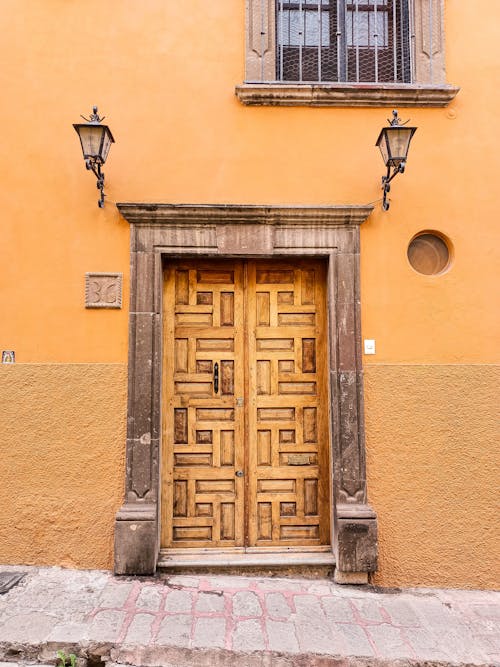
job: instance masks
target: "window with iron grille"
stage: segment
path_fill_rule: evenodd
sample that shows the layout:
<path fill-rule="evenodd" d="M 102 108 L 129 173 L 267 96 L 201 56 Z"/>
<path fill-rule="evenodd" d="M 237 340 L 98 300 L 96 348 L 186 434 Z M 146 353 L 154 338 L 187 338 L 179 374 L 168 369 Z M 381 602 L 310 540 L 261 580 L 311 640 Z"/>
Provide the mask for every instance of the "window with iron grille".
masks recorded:
<path fill-rule="evenodd" d="M 373 106 L 447 106 L 460 89 L 446 82 L 444 24 L 445 0 L 246 0 L 246 19 L 245 82 L 237 85 L 235 91 L 240 101 L 248 105 Z"/>
<path fill-rule="evenodd" d="M 276 80 L 286 82 L 412 83 L 411 49 L 410 0 L 276 0 Z"/>

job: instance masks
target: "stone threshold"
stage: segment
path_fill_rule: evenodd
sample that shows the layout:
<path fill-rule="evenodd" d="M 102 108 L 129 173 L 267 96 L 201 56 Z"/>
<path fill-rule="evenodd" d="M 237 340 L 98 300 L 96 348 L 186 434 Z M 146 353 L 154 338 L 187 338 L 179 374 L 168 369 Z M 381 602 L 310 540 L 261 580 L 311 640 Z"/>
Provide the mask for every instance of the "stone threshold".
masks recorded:
<path fill-rule="evenodd" d="M 161 549 L 157 567 L 172 569 L 199 568 L 216 569 L 277 568 L 281 569 L 296 568 L 327 567 L 333 568 L 335 564 L 335 557 L 330 546 L 325 547 L 307 548 L 266 548 L 198 549 Z"/>
<path fill-rule="evenodd" d="M 447 107 L 459 91 L 459 87 L 447 84 L 432 85 L 428 84 L 354 84 L 340 83 L 304 84 L 245 82 L 235 87 L 235 94 L 244 105 L 285 106 L 351 107 L 380 107 L 384 106 L 405 107 Z"/>

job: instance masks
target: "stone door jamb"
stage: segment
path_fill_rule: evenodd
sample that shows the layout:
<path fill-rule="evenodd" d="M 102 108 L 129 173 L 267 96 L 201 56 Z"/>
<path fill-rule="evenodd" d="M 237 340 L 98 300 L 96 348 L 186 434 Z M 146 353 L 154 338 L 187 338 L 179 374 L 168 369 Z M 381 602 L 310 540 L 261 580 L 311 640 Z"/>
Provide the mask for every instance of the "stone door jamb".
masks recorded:
<path fill-rule="evenodd" d="M 160 473 L 163 262 L 169 257 L 282 257 L 295 255 L 326 258 L 328 262 L 329 364 L 330 423 L 333 496 L 331 500 L 333 535 L 337 582 L 366 583 L 368 573 L 377 568 L 377 525 L 375 513 L 367 503 L 360 314 L 359 226 L 371 214 L 372 206 L 323 206 L 319 207 L 235 205 L 187 205 L 119 203 L 117 208 L 131 225 L 131 257 L 125 502 L 117 514 L 115 525 L 115 573 L 120 574 L 151 574 L 155 572 L 159 550 L 159 503 Z"/>

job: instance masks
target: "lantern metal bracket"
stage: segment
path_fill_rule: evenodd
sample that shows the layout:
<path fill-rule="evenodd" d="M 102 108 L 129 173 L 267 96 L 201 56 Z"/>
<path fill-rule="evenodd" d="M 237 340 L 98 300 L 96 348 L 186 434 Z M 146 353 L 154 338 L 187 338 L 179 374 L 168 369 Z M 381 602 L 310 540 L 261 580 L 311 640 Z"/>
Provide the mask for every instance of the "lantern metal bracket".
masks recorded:
<path fill-rule="evenodd" d="M 390 166 L 387 167 L 387 174 L 384 176 L 382 176 L 382 180 L 383 196 L 382 207 L 384 211 L 387 211 L 391 205 L 387 199 L 387 196 L 391 188 L 390 183 L 398 173 L 404 173 L 406 164 L 405 162 L 401 162 L 396 168 L 395 166 L 392 175 L 390 172 Z"/>
<path fill-rule="evenodd" d="M 99 208 L 104 208 L 105 198 L 106 196 L 104 192 L 104 174 L 101 170 L 101 164 L 99 160 L 85 159 L 85 163 L 87 170 L 91 170 L 97 178 L 96 188 L 100 191 L 100 197 L 98 203 Z"/>

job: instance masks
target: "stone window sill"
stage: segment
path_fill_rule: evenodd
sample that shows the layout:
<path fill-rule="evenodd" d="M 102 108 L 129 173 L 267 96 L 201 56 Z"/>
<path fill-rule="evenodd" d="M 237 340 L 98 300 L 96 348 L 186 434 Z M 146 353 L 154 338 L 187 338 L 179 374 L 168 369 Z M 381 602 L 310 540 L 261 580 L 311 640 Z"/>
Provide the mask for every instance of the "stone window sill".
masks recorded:
<path fill-rule="evenodd" d="M 415 84 L 348 84 L 344 83 L 320 84 L 257 83 L 246 82 L 237 86 L 235 90 L 237 98 L 245 105 L 340 107 L 379 107 L 383 106 L 406 107 L 446 107 L 456 96 L 460 88 L 446 84 L 437 85 Z"/>

